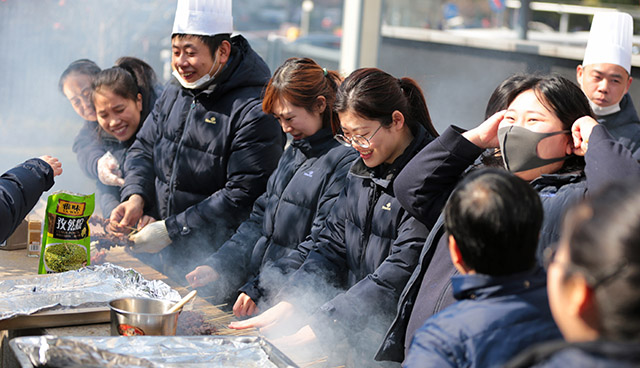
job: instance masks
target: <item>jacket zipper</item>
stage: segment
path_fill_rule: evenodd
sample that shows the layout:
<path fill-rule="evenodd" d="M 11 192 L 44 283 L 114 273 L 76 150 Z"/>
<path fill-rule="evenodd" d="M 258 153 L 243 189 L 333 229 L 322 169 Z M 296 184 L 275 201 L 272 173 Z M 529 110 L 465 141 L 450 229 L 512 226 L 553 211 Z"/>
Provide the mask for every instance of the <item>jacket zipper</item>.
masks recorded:
<path fill-rule="evenodd" d="M 181 149 L 184 144 L 185 138 L 190 122 L 190 116 L 195 108 L 196 106 L 196 98 L 194 97 L 185 120 L 185 124 L 183 130 L 174 158 L 172 166 L 172 171 L 169 183 L 169 197 L 167 203 L 167 216 L 171 216 L 173 198 L 175 190 L 175 183 L 177 170 L 178 158 L 179 158 Z"/>
<path fill-rule="evenodd" d="M 362 252 L 360 256 L 359 273 L 359 279 L 363 279 L 366 275 L 363 273 L 365 256 L 368 248 L 369 238 L 371 231 L 372 225 L 371 225 L 374 212 L 375 212 L 375 206 L 380 196 L 381 191 L 379 187 L 373 182 L 370 183 L 373 188 L 373 194 L 370 198 L 369 205 L 367 211 L 365 226 L 363 233 L 362 240 Z"/>

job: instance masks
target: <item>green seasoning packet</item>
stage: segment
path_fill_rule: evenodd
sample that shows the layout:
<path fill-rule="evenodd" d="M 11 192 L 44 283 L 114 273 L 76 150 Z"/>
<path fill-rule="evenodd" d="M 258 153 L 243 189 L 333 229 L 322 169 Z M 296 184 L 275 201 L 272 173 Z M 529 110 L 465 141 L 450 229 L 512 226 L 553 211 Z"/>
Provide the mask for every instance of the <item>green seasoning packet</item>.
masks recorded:
<path fill-rule="evenodd" d="M 48 197 L 47 208 L 45 215 L 38 274 L 62 272 L 78 269 L 90 263 L 90 237 L 88 221 L 94 210 L 95 201 L 94 194 L 88 195 L 77 194 L 61 191 L 57 191 Z"/>

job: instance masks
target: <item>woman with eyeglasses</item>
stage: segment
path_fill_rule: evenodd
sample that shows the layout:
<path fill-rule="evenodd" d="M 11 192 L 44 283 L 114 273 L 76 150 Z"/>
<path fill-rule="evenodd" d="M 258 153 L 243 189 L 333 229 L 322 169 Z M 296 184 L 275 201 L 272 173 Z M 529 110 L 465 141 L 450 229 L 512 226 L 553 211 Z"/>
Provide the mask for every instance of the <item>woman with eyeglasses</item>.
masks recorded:
<path fill-rule="evenodd" d="M 357 156 L 352 150 L 341 145 L 333 139 L 332 125 L 339 119 L 333 109 L 336 93 L 342 79 L 336 71 L 328 71 L 309 58 L 289 58 L 276 70 L 265 90 L 262 106 L 265 113 L 274 115 L 284 131 L 294 139 L 281 157 L 277 167 L 269 179 L 265 193 L 258 198 L 248 219 L 240 225 L 233 236 L 199 266 L 185 276 L 191 287 L 198 287 L 205 294 L 211 294 L 216 302 L 235 301 L 233 311 L 236 316 L 249 316 L 258 312 L 257 304 L 264 297 L 259 275 L 263 267 L 295 251 L 296 247 L 310 234 L 317 233 L 344 186 L 348 169 Z"/>
<path fill-rule="evenodd" d="M 232 323 L 230 327 L 239 329 L 253 327 L 261 328 L 261 332 L 281 337 L 273 341 L 285 350 L 299 353 L 299 347 L 317 343 L 329 354 L 347 356 L 346 366 L 377 366 L 373 354 L 395 311 L 400 292 L 411 274 L 429 230 L 404 210 L 399 204 L 392 189 L 395 176 L 416 153 L 436 136 L 422 92 L 416 82 L 409 78 L 398 79 L 378 69 L 367 68 L 357 70 L 347 77 L 339 89 L 335 106 L 343 134 L 335 135 L 338 141 L 355 149 L 360 157 L 350 169 L 347 183 L 319 234 L 315 234 L 298 248 L 299 256 L 284 258 L 278 265 L 285 273 L 299 268 L 279 285 L 279 293 L 274 299 L 277 304 L 260 315 L 245 321 Z M 349 350 L 345 355 L 338 351 L 340 346 L 347 346 Z M 306 312 L 311 315 L 297 319 Z"/>
<path fill-rule="evenodd" d="M 552 314 L 566 341 L 544 344 L 531 349 L 511 361 L 508 367 L 636 367 L 640 365 L 640 290 L 637 285 L 640 279 L 640 196 L 637 180 L 612 184 L 568 211 L 564 221 L 561 238 L 556 253 L 549 259 L 547 290 Z"/>
<path fill-rule="evenodd" d="M 429 227 L 436 227 L 442 207 L 460 178 L 485 149 L 499 147 L 505 168 L 529 183 L 540 195 L 544 210 L 544 218 L 537 249 L 537 259 L 541 261 L 543 251 L 558 240 L 561 220 L 567 206 L 576 203 L 611 180 L 633 176 L 640 177 L 640 167 L 627 149 L 611 137 L 604 126 L 598 124 L 593 117 L 587 98 L 577 85 L 561 76 L 529 76 L 516 82 L 507 96 L 507 108 L 494 114 L 476 128 L 465 131 L 453 125 L 415 157 L 398 177 L 394 187 L 403 206 Z M 441 277 L 447 271 L 451 276 L 456 271 L 449 261 L 447 237 L 440 235 L 440 241 L 433 241 L 429 252 L 422 253 L 420 263 L 403 293 L 396 316 L 378 356 L 384 359 L 402 360 L 402 352 L 411 342 L 415 331 L 431 316 L 448 305 L 442 301 L 451 295 L 451 281 Z"/>

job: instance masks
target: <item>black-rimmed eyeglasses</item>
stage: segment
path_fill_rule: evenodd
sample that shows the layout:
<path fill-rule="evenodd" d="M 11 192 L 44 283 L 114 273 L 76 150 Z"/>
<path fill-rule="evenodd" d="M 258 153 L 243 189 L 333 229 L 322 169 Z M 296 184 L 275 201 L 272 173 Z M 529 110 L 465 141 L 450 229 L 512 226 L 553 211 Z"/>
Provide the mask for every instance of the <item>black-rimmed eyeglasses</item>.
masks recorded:
<path fill-rule="evenodd" d="M 350 147 L 355 144 L 362 148 L 366 149 L 370 147 L 371 145 L 370 141 L 380 129 L 383 126 L 381 125 L 367 138 L 361 135 L 355 135 L 350 138 L 340 134 L 335 135 L 334 138 L 340 143 L 345 146 Z"/>

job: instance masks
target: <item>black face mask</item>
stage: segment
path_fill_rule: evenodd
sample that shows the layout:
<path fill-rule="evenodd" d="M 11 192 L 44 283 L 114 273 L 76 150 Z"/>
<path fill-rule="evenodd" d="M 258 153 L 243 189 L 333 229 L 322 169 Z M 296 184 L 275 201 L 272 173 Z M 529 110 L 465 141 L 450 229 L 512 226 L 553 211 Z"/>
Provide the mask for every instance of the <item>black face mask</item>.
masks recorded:
<path fill-rule="evenodd" d="M 565 156 L 557 158 L 544 159 L 538 156 L 537 149 L 539 142 L 548 137 L 560 134 L 565 134 L 571 132 L 567 130 L 548 133 L 537 133 L 518 126 L 513 125 L 507 127 L 499 128 L 498 133 L 499 144 L 501 150 L 505 168 L 511 172 L 520 172 L 544 166 L 548 164 L 564 160 L 570 156 Z"/>

